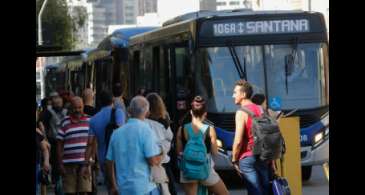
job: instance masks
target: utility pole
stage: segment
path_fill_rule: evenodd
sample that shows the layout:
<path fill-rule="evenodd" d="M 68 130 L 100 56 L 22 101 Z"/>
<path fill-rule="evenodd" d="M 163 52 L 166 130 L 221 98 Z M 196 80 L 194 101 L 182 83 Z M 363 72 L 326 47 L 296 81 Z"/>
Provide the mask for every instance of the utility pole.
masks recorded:
<path fill-rule="evenodd" d="M 41 46 L 43 44 L 42 35 L 42 29 L 41 20 L 42 14 L 44 10 L 46 4 L 48 0 L 44 0 L 44 1 L 41 7 L 40 11 L 38 15 L 38 46 Z M 41 64 L 40 71 L 40 75 L 41 79 L 40 83 L 41 91 L 41 99 L 43 99 L 45 95 L 44 78 L 43 70 L 44 70 L 42 66 L 43 66 L 42 61 L 42 59 L 39 59 Z"/>
<path fill-rule="evenodd" d="M 44 10 L 46 4 L 48 0 L 44 0 L 44 1 L 41 8 L 39 13 L 38 16 L 38 44 L 39 46 L 42 45 L 43 40 L 42 39 L 42 29 L 41 20 L 42 14 Z"/>

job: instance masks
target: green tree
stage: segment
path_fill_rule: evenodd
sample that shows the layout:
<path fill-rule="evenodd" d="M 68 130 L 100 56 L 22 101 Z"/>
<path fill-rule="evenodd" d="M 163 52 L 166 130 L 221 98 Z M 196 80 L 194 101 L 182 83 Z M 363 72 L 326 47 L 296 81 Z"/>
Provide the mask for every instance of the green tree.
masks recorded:
<path fill-rule="evenodd" d="M 66 0 L 48 0 L 46 6 L 42 15 L 42 31 L 43 45 L 51 45 L 60 46 L 66 50 L 70 50 L 74 48 L 75 44 L 75 37 L 73 37 L 73 33 L 74 25 L 71 17 L 69 13 L 67 5 Z M 38 25 L 38 16 L 39 12 L 44 0 L 36 0 L 36 15 L 37 27 Z M 38 33 L 37 38 L 38 40 Z"/>

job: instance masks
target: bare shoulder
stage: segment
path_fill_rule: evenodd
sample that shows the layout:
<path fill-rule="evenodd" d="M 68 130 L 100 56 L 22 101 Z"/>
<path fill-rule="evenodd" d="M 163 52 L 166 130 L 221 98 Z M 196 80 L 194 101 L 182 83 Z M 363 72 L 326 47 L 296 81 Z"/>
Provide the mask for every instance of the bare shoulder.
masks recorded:
<path fill-rule="evenodd" d="M 247 113 L 239 109 L 239 110 L 236 111 L 235 116 L 238 117 L 243 118 L 241 117 L 247 116 Z"/>

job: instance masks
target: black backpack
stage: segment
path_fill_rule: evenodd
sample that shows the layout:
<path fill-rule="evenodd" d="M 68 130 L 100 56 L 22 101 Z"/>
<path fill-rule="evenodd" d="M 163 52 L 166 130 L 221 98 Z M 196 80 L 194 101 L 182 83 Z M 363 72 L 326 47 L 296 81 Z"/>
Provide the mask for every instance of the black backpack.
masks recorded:
<path fill-rule="evenodd" d="M 111 117 L 110 121 L 105 128 L 105 136 L 104 138 L 106 146 L 106 150 L 105 150 L 107 154 L 110 138 L 114 130 L 118 128 L 118 124 L 117 126 L 115 118 L 115 113 L 116 109 L 114 108 L 113 107 L 111 113 Z"/>
<path fill-rule="evenodd" d="M 285 143 L 278 124 L 276 120 L 270 116 L 265 111 L 261 116 L 257 117 L 254 113 L 246 108 L 241 108 L 241 110 L 247 113 L 252 119 L 252 131 L 254 139 L 254 145 L 252 150 L 254 155 L 257 155 L 263 161 L 275 160 L 280 158 L 285 152 Z"/>

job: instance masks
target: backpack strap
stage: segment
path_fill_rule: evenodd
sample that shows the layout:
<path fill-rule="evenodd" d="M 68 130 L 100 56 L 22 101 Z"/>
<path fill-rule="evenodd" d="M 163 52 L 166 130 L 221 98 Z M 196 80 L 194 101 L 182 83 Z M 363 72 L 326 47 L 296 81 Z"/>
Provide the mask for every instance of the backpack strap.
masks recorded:
<path fill-rule="evenodd" d="M 53 109 L 54 108 L 47 108 L 47 109 L 51 114 L 51 115 L 55 120 L 58 125 L 61 121 L 61 120 L 59 116 L 57 114 Z"/>
<path fill-rule="evenodd" d="M 248 114 L 250 117 L 255 118 L 256 117 L 255 113 L 245 107 L 240 107 L 239 111 L 240 110 L 241 110 Z"/>
<path fill-rule="evenodd" d="M 195 136 L 195 135 L 192 128 L 192 124 L 190 123 L 184 125 L 184 129 L 188 130 L 187 131 L 188 137 L 189 139 Z M 188 139 L 185 140 L 188 141 Z"/>
<path fill-rule="evenodd" d="M 207 133 L 208 131 L 209 133 L 209 128 L 210 126 L 206 124 L 203 124 L 203 126 L 200 130 L 203 134 L 203 139 Z"/>
<path fill-rule="evenodd" d="M 112 108 L 111 113 L 110 123 L 115 124 L 116 122 L 115 117 L 116 119 L 115 115 L 116 109 L 114 108 Z"/>
<path fill-rule="evenodd" d="M 187 123 L 189 124 L 185 124 L 184 127 L 187 131 L 189 138 L 200 136 L 198 135 L 196 133 L 195 134 L 192 127 L 192 123 Z M 202 133 L 203 139 L 203 141 L 208 131 L 210 126 L 206 124 L 203 124 L 202 128 L 201 128 L 198 130 Z"/>

